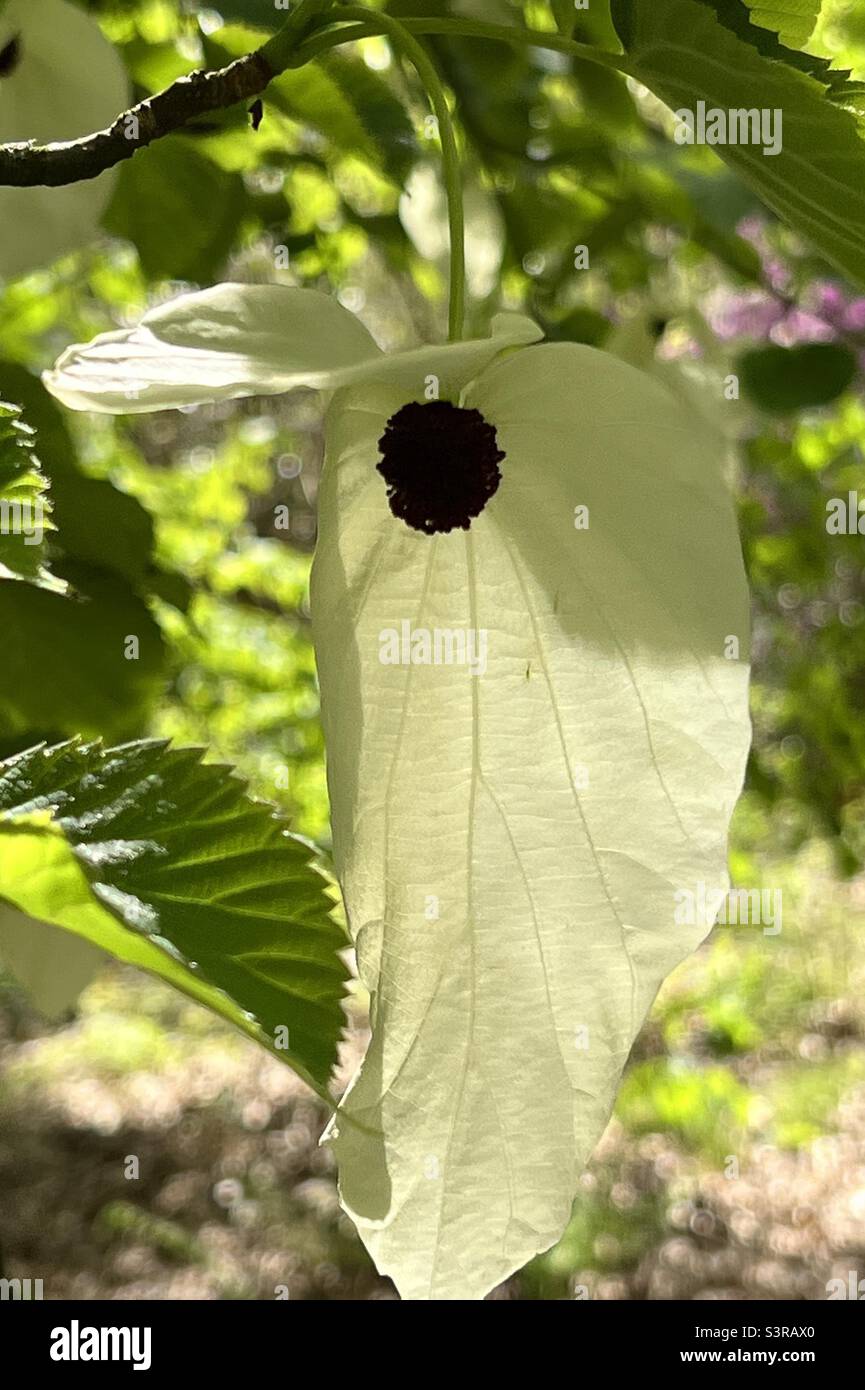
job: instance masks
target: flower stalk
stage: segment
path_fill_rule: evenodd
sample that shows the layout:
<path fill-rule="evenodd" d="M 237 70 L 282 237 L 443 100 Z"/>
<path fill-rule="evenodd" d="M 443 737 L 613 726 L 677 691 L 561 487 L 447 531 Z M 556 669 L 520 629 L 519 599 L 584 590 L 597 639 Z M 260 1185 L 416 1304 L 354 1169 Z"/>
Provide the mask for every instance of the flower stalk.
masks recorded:
<path fill-rule="evenodd" d="M 462 339 L 465 310 L 465 241 L 462 178 L 458 149 L 452 119 L 443 86 L 433 63 L 423 47 L 403 23 L 386 14 L 377 14 L 374 21 L 395 47 L 402 49 L 413 65 L 425 89 L 437 121 L 442 153 L 443 179 L 447 201 L 449 233 L 449 302 L 448 331 L 449 341 L 454 342 Z M 341 6 L 339 13 L 341 18 L 366 21 L 370 13 L 361 6 Z"/>

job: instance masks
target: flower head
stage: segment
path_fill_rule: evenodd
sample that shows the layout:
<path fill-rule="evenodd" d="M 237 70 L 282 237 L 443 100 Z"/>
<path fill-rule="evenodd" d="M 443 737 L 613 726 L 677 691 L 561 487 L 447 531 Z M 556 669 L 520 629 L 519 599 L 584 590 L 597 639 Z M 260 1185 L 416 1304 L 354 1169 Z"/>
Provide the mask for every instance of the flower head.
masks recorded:
<path fill-rule="evenodd" d="M 411 402 L 393 414 L 378 445 L 383 458 L 377 467 L 388 485 L 388 498 L 391 511 L 415 529 L 431 534 L 469 527 L 472 519 L 479 515 L 502 481 L 498 464 L 506 457 L 497 446 L 496 430 L 476 409 L 457 406 L 448 401 L 435 400 L 424 404 Z"/>

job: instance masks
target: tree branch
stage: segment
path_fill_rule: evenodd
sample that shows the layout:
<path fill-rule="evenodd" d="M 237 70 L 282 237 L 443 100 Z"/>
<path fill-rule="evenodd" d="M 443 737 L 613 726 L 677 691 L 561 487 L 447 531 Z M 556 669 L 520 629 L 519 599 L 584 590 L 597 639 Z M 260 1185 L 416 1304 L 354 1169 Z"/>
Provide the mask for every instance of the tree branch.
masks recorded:
<path fill-rule="evenodd" d="M 119 116 L 109 128 L 77 140 L 40 145 L 32 141 L 0 146 L 0 187 L 61 186 L 92 179 L 160 138 L 182 128 L 190 119 L 261 96 L 272 79 L 289 67 L 299 66 L 338 45 L 383 32 L 383 20 L 372 10 L 366 22 L 340 23 L 338 9 L 329 15 L 335 0 L 302 0 L 281 29 L 259 49 L 223 69 L 193 72 Z M 525 47 L 545 47 L 625 73 L 628 69 L 624 58 L 557 34 L 473 20 L 407 18 L 400 22 L 410 33 L 467 37 Z"/>
<path fill-rule="evenodd" d="M 129 158 L 154 141 L 181 128 L 193 117 L 232 106 L 261 94 L 276 74 L 260 50 L 235 61 L 224 69 L 194 72 L 181 78 L 161 93 L 145 100 L 119 116 L 110 127 L 78 140 L 40 146 L 31 141 L 0 146 L 0 185 L 20 187 L 41 186 L 61 186 L 94 178 L 106 170 Z"/>

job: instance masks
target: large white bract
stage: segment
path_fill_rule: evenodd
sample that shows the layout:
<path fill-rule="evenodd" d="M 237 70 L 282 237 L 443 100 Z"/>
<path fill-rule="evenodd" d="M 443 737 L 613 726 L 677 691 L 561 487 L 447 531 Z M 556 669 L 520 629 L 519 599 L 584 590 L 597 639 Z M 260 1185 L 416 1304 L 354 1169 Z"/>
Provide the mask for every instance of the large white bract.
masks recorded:
<path fill-rule="evenodd" d="M 80 138 L 108 125 L 129 105 L 130 88 L 119 52 L 106 40 L 94 19 L 64 0 L 9 0 L 0 10 L 0 53 L 14 42 L 18 53 L 7 72 L 0 76 L 0 143 L 23 141 L 49 142 Z M 89 242 L 97 232 L 99 221 L 113 190 L 118 171 L 112 170 L 95 179 L 66 187 L 0 188 L 0 278 L 10 279 L 47 264 Z"/>
<path fill-rule="evenodd" d="M 339 388 L 331 404 L 312 595 L 336 860 L 363 978 L 372 998 L 373 1042 L 329 1132 L 339 1158 L 342 1199 L 379 1267 L 410 1298 L 478 1298 L 562 1234 L 580 1174 L 606 1123 L 629 1049 L 663 978 L 705 935 L 711 923 L 677 924 L 677 894 L 726 884 L 726 837 L 748 749 L 746 584 L 719 444 L 703 423 L 653 379 L 608 354 L 571 344 L 529 345 L 538 332 L 525 318 L 500 316 L 489 339 L 385 357 L 353 317 L 321 294 L 274 287 L 224 286 L 162 306 L 134 330 L 70 349 L 46 381 L 57 396 L 79 409 L 141 410 L 308 385 Z M 500 487 L 470 528 L 427 537 L 393 517 L 376 464 L 386 421 L 407 402 L 426 400 L 434 377 L 443 397 L 480 411 L 505 454 Z M 387 633 L 402 639 L 383 661 Z"/>

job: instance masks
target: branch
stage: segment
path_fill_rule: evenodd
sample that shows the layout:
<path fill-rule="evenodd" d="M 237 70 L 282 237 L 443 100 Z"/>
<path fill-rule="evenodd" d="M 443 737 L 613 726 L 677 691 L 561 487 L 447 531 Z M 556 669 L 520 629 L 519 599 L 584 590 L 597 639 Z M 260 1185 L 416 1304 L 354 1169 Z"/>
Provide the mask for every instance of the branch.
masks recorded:
<path fill-rule="evenodd" d="M 91 179 L 135 154 L 140 149 L 186 125 L 190 119 L 260 96 L 273 78 L 295 63 L 295 49 L 333 5 L 334 0 L 301 0 L 284 24 L 261 48 L 221 69 L 193 72 L 119 116 L 109 128 L 77 140 L 40 146 L 32 141 L 0 146 L 0 186 L 61 186 Z"/>
<path fill-rule="evenodd" d="M 0 185 L 20 187 L 65 185 L 95 178 L 106 170 L 131 157 L 140 149 L 184 126 L 191 118 L 231 106 L 261 94 L 276 74 L 260 50 L 235 61 L 224 69 L 194 72 L 181 78 L 161 93 L 145 100 L 119 116 L 110 127 L 78 140 L 40 146 L 31 141 L 0 146 Z"/>
<path fill-rule="evenodd" d="M 343 43 L 387 31 L 383 18 L 372 11 L 367 22 L 339 23 L 339 11 L 329 14 L 335 0 L 303 0 L 280 30 L 258 50 L 223 69 L 193 72 L 119 116 L 109 128 L 73 141 L 39 145 L 32 141 L 0 146 L 0 187 L 61 186 L 91 179 L 128 158 L 156 140 L 185 126 L 190 119 L 260 96 L 272 80 L 288 67 L 295 67 Z M 621 72 L 628 72 L 625 58 L 553 33 L 470 20 L 408 18 L 401 23 L 410 33 L 474 38 L 518 46 L 550 48 Z M 329 24 L 339 25 L 314 32 Z"/>

